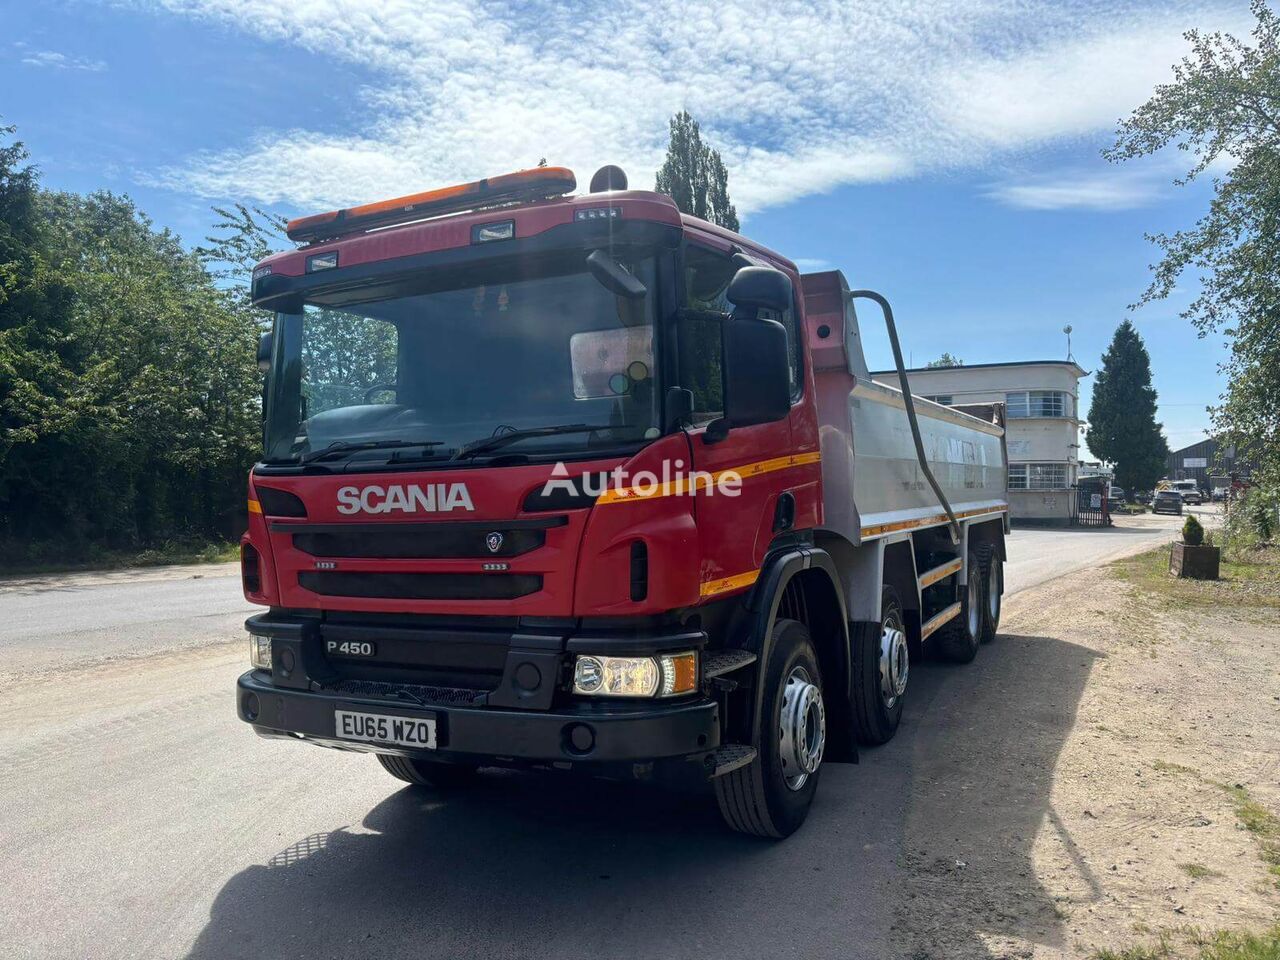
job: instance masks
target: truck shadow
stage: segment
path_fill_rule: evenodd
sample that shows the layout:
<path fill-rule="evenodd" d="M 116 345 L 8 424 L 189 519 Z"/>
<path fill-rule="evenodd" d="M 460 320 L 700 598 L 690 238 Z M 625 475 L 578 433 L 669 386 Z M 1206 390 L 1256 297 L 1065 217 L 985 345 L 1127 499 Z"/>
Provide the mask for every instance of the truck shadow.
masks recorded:
<path fill-rule="evenodd" d="M 1085 649 L 1052 638 L 1003 636 L 968 669 L 925 663 L 915 668 L 909 714 L 895 742 L 864 754 L 862 765 L 829 765 L 808 824 L 784 844 L 736 836 L 722 828 L 712 797 L 550 774 L 493 772 L 475 787 L 444 797 L 410 787 L 394 791 L 357 824 L 302 838 L 267 861 L 232 876 L 219 893 L 190 958 L 289 957 L 626 957 L 789 956 L 846 958 L 992 956 L 985 946 L 994 936 L 1057 945 L 1062 936 L 1054 905 L 1036 879 L 1030 848 L 1040 830 L 1057 830 L 1049 796 L 1052 774 L 1094 656 Z M 369 758 L 370 776 L 384 775 Z"/>

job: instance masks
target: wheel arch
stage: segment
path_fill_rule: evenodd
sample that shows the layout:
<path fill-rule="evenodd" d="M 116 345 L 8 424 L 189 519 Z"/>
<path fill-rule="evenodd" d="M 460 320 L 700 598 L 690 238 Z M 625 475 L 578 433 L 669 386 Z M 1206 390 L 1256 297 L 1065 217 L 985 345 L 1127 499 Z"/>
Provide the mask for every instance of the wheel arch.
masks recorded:
<path fill-rule="evenodd" d="M 755 685 L 751 734 L 754 742 L 759 733 L 764 692 L 764 670 L 770 655 L 775 624 L 779 618 L 799 619 L 808 627 L 817 655 L 830 710 L 845 711 L 849 709 L 851 670 L 848 619 L 838 571 L 834 559 L 823 549 L 806 545 L 779 552 L 767 558 L 747 603 L 747 634 L 743 645 L 757 654 L 759 682 Z M 846 753 L 845 744 L 834 744 L 838 754 Z"/>
<path fill-rule="evenodd" d="M 972 522 L 966 527 L 968 544 L 972 546 L 977 546 L 987 544 L 993 547 L 995 555 L 1002 561 L 1007 561 L 1005 534 L 1003 521 L 999 518 L 993 518 L 987 520 Z"/>

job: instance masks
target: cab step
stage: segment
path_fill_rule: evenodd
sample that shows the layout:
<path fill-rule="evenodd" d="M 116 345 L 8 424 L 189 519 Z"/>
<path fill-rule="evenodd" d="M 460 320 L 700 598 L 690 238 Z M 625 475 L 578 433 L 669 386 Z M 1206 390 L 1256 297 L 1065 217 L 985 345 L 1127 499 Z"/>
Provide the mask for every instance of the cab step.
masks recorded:
<path fill-rule="evenodd" d="M 708 652 L 704 656 L 702 662 L 703 679 L 709 679 L 727 674 L 749 665 L 757 660 L 757 655 L 753 652 L 741 649 L 727 649 Z"/>
<path fill-rule="evenodd" d="M 744 744 L 722 744 L 714 753 L 714 767 L 710 778 L 718 778 L 750 764 L 757 757 L 757 748 Z"/>

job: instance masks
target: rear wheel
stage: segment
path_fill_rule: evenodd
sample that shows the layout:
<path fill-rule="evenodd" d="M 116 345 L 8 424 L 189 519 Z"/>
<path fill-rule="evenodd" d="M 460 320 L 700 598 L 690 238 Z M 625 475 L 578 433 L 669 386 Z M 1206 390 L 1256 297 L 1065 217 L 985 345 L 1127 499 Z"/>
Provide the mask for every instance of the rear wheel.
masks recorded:
<path fill-rule="evenodd" d="M 770 653 L 762 671 L 764 695 L 756 760 L 713 781 L 720 810 L 727 825 L 736 831 L 763 837 L 782 838 L 796 831 L 806 818 L 817 787 L 826 741 L 826 719 L 820 670 L 807 627 L 796 620 L 779 620 L 774 626 Z"/>
<path fill-rule="evenodd" d="M 475 780 L 479 769 L 476 765 L 446 763 L 384 754 L 377 754 L 378 763 L 391 775 L 405 782 L 441 790 L 462 786 Z"/>
<path fill-rule="evenodd" d="M 985 557 L 986 569 L 983 592 L 984 596 L 984 607 L 981 640 L 985 644 L 996 638 L 1001 613 L 1003 584 L 1003 563 L 991 545 L 984 545 L 980 550 L 980 556 Z"/>
<path fill-rule="evenodd" d="M 938 650 L 944 658 L 955 663 L 969 663 L 975 658 L 981 639 L 983 620 L 984 592 L 983 587 L 987 571 L 976 549 L 968 551 L 968 581 L 962 590 L 959 614 L 938 631 Z"/>
<path fill-rule="evenodd" d="M 885 585 L 882 589 L 881 619 L 878 631 L 861 633 L 854 652 L 853 723 L 858 742 L 864 745 L 878 745 L 890 741 L 900 724 L 909 671 L 910 661 L 901 603 L 895 590 Z"/>

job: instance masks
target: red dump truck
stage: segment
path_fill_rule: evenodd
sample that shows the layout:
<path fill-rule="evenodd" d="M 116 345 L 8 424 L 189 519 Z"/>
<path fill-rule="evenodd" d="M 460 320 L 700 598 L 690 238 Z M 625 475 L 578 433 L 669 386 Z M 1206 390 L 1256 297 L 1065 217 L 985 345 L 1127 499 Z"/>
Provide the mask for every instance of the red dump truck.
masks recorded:
<path fill-rule="evenodd" d="M 296 220 L 287 231 L 301 247 L 268 257 L 252 273 L 252 300 L 275 315 L 258 353 L 266 374 L 263 459 L 251 471 L 242 559 L 244 596 L 268 610 L 247 620 L 252 668 L 238 680 L 237 713 L 261 735 L 374 754 L 392 776 L 439 790 L 460 784 L 483 766 L 534 767 L 697 784 L 715 797 L 730 828 L 759 836 L 786 837 L 804 822 L 825 762 L 854 761 L 858 746 L 885 743 L 899 726 L 913 661 L 927 650 L 967 663 L 998 629 L 1007 514 L 1007 461 L 1000 408 L 965 415 L 869 378 L 854 303 L 875 302 L 899 354 L 890 305 L 871 291 L 850 290 L 839 271 L 800 275 L 792 261 L 740 235 L 681 213 L 667 196 L 627 189 L 623 171 L 606 166 L 579 196 L 572 171 L 547 167 Z"/>

